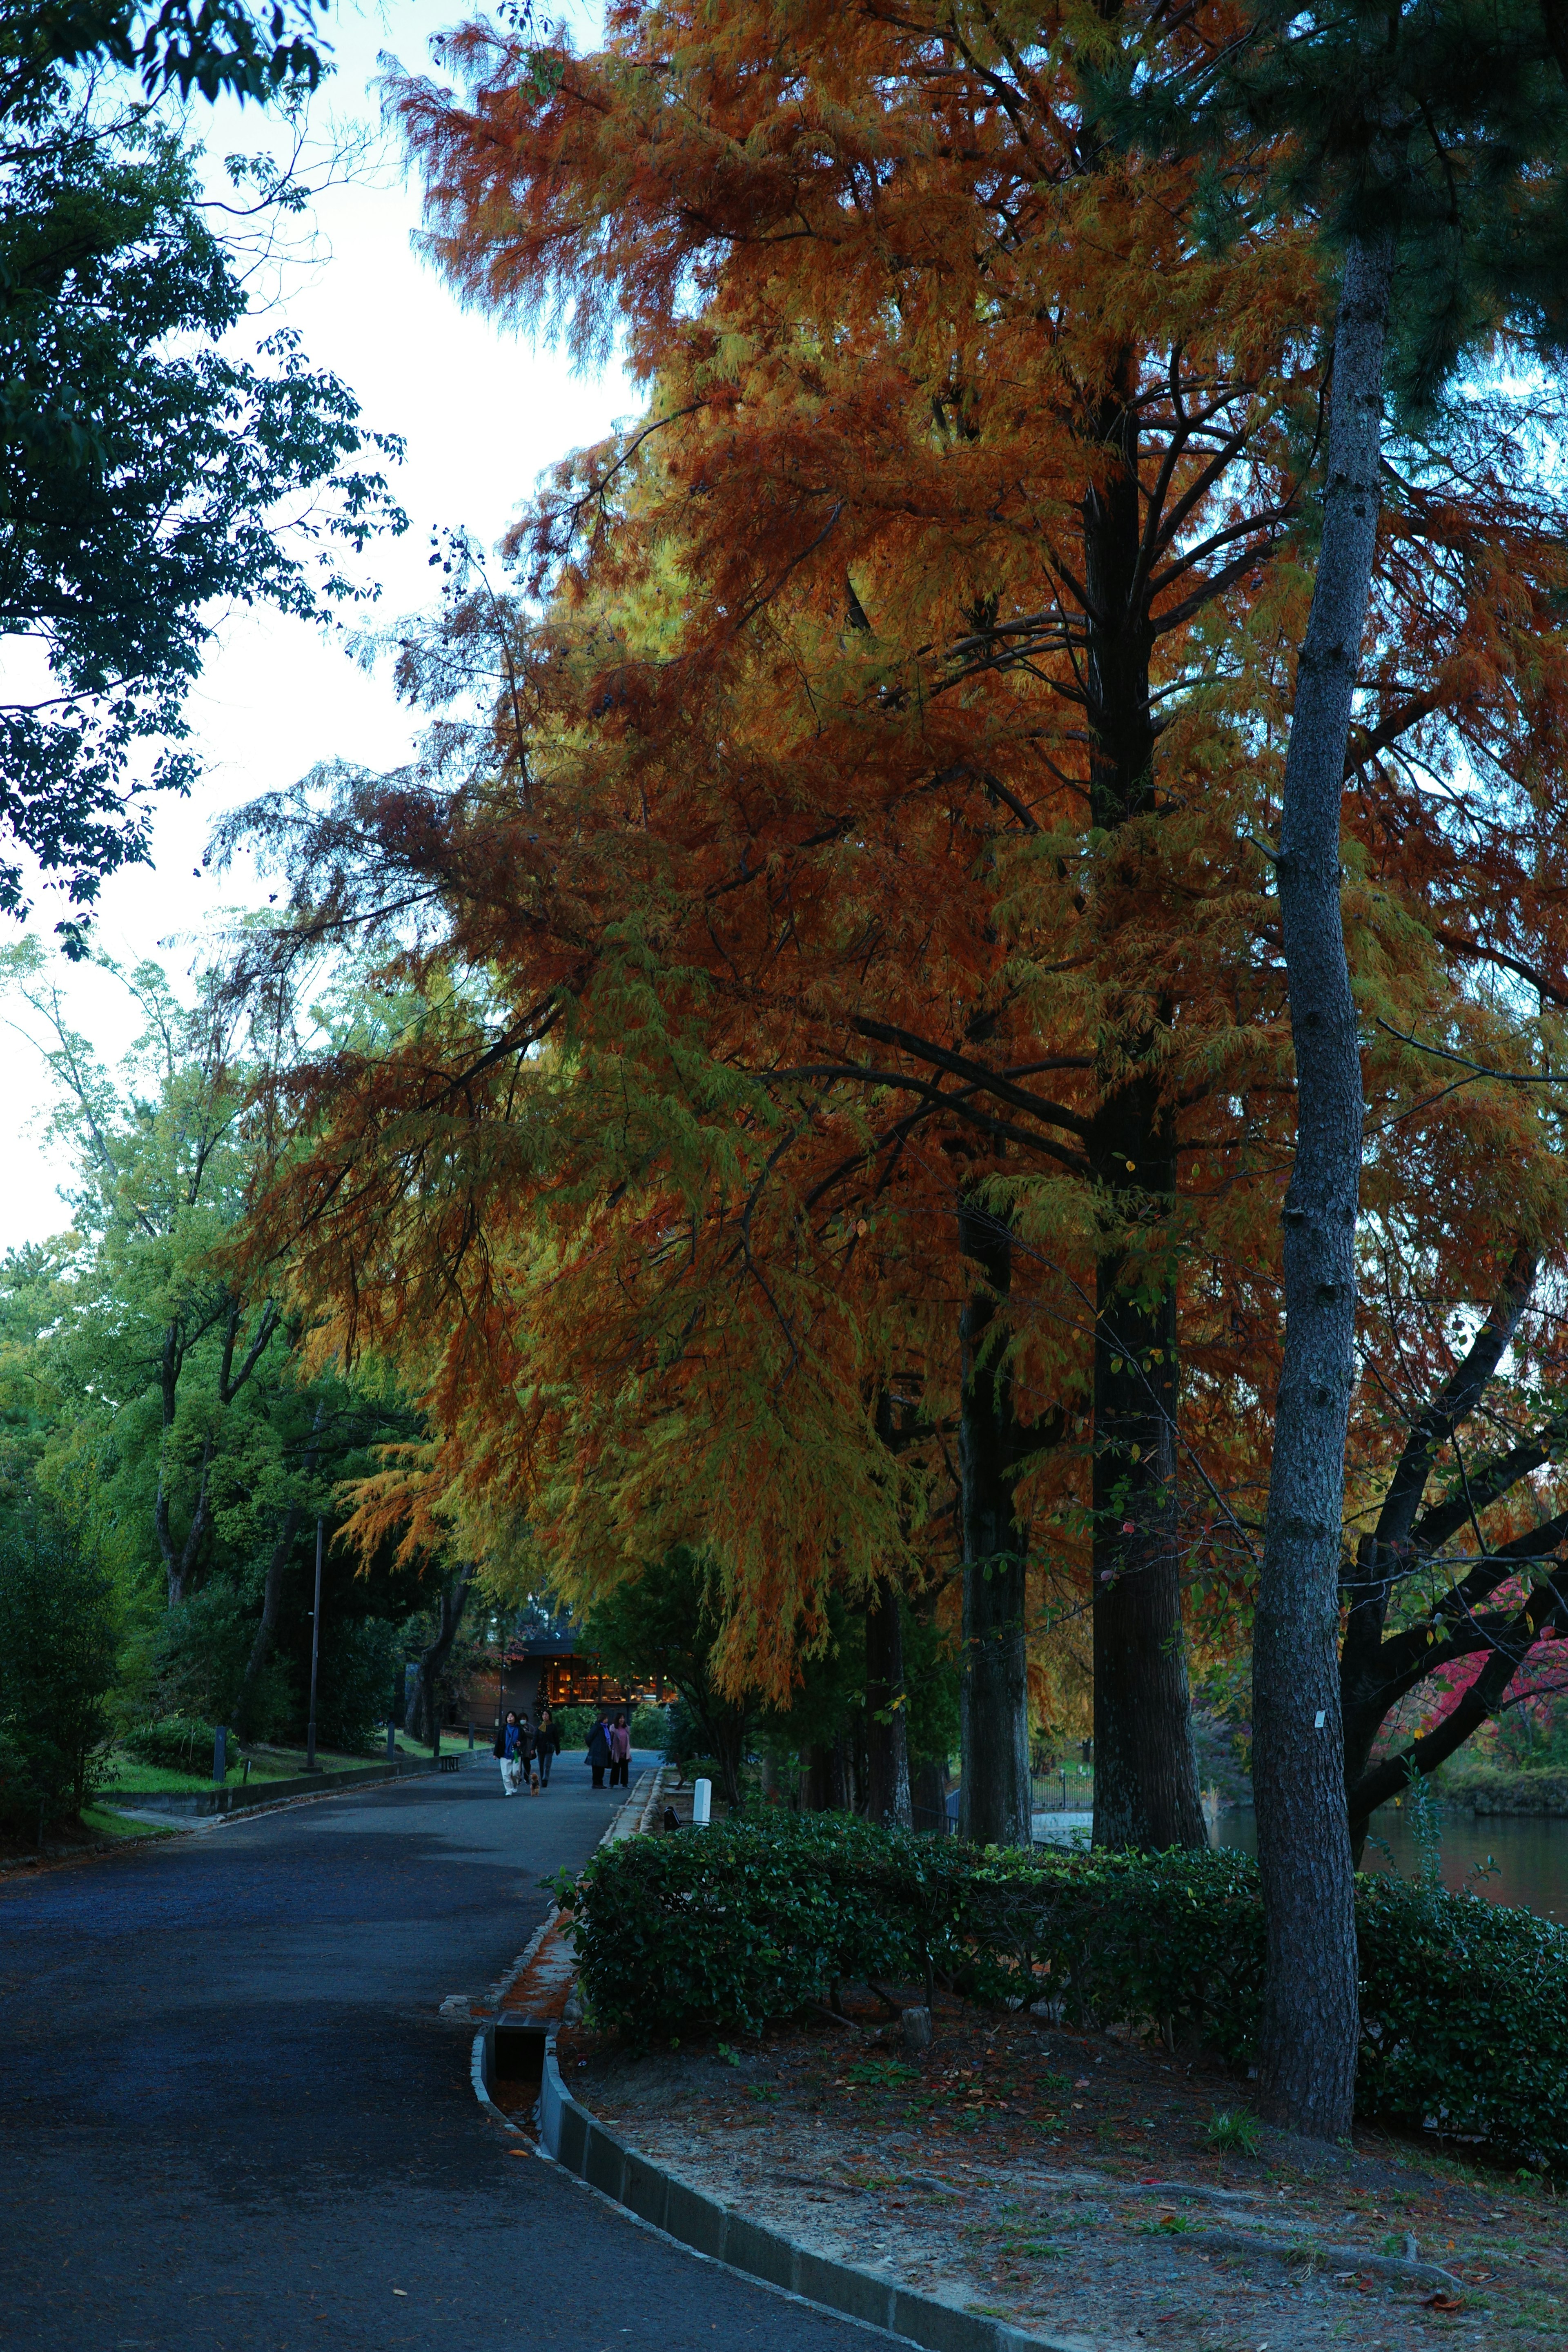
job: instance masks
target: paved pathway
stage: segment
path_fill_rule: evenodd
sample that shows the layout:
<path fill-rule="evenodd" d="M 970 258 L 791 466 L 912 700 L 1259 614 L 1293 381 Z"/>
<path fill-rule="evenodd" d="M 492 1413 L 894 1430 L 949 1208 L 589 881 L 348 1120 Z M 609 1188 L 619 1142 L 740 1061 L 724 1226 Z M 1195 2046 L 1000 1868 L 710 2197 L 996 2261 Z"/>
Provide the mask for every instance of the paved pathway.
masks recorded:
<path fill-rule="evenodd" d="M 533 2157 L 519 2158 L 480 2116 L 468 2084 L 469 2034 L 437 2021 L 442 1997 L 494 1981 L 547 1908 L 540 1876 L 585 1857 L 614 1808 L 577 1759 L 564 1759 L 548 1797 L 504 1801 L 490 1769 L 395 1785 L 225 1824 L 162 1846 L 0 1884 L 0 2340 L 9 2352 L 862 2352 L 871 2338 L 665 2246 Z"/>

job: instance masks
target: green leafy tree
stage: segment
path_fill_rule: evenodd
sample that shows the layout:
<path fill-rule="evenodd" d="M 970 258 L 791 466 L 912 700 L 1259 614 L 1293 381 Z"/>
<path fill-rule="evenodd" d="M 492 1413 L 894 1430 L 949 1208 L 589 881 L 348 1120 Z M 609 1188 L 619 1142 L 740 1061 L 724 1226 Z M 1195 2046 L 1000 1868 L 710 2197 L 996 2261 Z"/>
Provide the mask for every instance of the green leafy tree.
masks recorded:
<path fill-rule="evenodd" d="M 675 1687 L 709 1753 L 718 1764 L 724 1796 L 733 1805 L 742 1798 L 741 1776 L 753 1710 L 723 1697 L 713 1672 L 712 1652 L 721 1626 L 713 1578 L 703 1556 L 689 1547 L 678 1546 L 618 1585 L 595 1605 L 584 1631 L 584 1643 L 618 1677 L 653 1676 Z"/>
<path fill-rule="evenodd" d="M 211 100 L 223 91 L 258 100 L 289 81 L 317 82 L 323 67 L 314 20 L 326 10 L 317 0 L 275 0 L 256 9 L 242 0 L 163 0 L 150 7 L 132 0 L 45 0 L 45 5 L 8 10 L 0 39 L 0 104 L 16 112 L 62 67 L 105 63 L 138 71 L 150 96 L 172 85 L 186 95 L 193 87 Z"/>
<path fill-rule="evenodd" d="M 196 152 L 143 105 L 112 110 L 104 94 L 55 74 L 6 110 L 0 83 L 0 635 L 9 670 L 0 734 L 0 908 L 26 911 L 29 859 L 82 909 L 107 872 L 146 855 L 151 793 L 188 789 L 196 772 L 183 711 L 223 600 L 265 604 L 310 618 L 355 592 L 337 559 L 383 528 L 404 528 L 380 467 L 402 445 L 362 427 L 354 395 L 332 374 L 311 371 L 290 332 L 273 334 L 253 362 L 223 347 L 248 308 L 239 259 L 213 230 L 197 180 Z M 263 201 L 289 208 L 299 193 L 291 183 L 264 188 Z M 68 950 L 80 949 L 80 915 L 61 926 Z M 150 763 L 133 759 L 141 745 L 157 746 Z"/>
<path fill-rule="evenodd" d="M 27 1829 L 79 1811 L 88 1794 L 90 1765 L 111 1730 L 109 1696 L 116 1675 L 121 1616 L 112 1578 L 98 1556 L 56 1512 L 26 1507 L 9 1512 L 0 1526 L 0 1822 Z"/>
<path fill-rule="evenodd" d="M 47 1249 L 14 1255 L 0 1274 L 0 1429 L 13 1481 L 30 1478 L 89 1528 L 141 1611 L 142 1695 L 147 1709 L 182 1711 L 262 1732 L 301 1711 L 316 1519 L 336 1534 L 341 1482 L 369 1472 L 374 1444 L 417 1434 L 417 1418 L 372 1375 L 358 1387 L 307 1362 L 308 1322 L 282 1296 L 240 1276 L 232 1246 L 242 1219 L 257 1141 L 245 1092 L 248 1067 L 244 1024 L 207 978 L 184 1003 L 155 964 L 120 974 L 145 1024 L 124 1066 L 110 1072 L 69 1023 L 47 960 L 31 940 L 6 950 L 1 968 L 57 1085 L 53 1130 L 76 1160 L 73 1233 Z M 328 1617 L 335 1631 L 371 1616 L 401 1622 L 418 1603 L 418 1560 L 399 1572 L 330 1552 Z M 363 1721 L 365 1665 L 324 1648 L 322 1696 L 342 1681 L 342 1717 Z M 382 1712 L 392 1679 L 376 1668 Z"/>

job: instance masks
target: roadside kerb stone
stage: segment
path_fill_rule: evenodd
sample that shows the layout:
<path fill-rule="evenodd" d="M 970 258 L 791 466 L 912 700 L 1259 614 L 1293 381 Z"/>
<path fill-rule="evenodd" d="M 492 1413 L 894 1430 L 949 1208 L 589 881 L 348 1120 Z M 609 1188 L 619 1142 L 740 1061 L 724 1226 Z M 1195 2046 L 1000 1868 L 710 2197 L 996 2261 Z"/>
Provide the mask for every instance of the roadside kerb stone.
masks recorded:
<path fill-rule="evenodd" d="M 434 1759 L 401 1759 L 397 1761 L 331 1773 L 325 1772 L 260 1780 L 197 1791 L 128 1791 L 124 1803 L 113 1809 L 133 1814 L 153 1814 L 189 1819 L 224 1815 L 298 1797 L 333 1794 L 421 1774 L 435 1773 Z"/>
<path fill-rule="evenodd" d="M 1035 2335 L 921 2294 L 882 2275 L 814 2252 L 751 2221 L 672 2176 L 637 2152 L 627 2149 L 567 2090 L 559 2070 L 552 2034 L 546 2044 L 539 2111 L 541 2147 L 555 2161 L 641 2221 L 707 2258 L 844 2316 L 910 2341 L 931 2352 L 1089 2352 L 1090 2338 Z"/>
<path fill-rule="evenodd" d="M 0 1860 L 0 1876 L 16 1872 L 58 1866 L 142 1848 L 184 1833 L 177 1830 L 159 1828 L 142 1833 L 100 1840 L 74 1847 L 20 1855 Z"/>
<path fill-rule="evenodd" d="M 675 2178 L 644 2155 L 627 2148 L 572 2095 L 560 2074 L 553 2030 L 546 2037 L 538 2110 L 540 2151 L 631 2216 L 697 2254 L 819 2307 L 936 2352 L 1098 2352 L 1091 2338 L 1081 2336 L 1039 2336 L 918 2294 L 882 2275 L 819 2253 L 763 2227 Z M 645 1775 L 607 1828 L 601 1843 L 651 1831 L 663 1774 Z M 517 2124 L 495 2106 L 489 2094 L 490 2037 L 483 2029 L 474 2038 L 472 2068 L 476 2095 L 489 2115 L 515 2133 Z"/>

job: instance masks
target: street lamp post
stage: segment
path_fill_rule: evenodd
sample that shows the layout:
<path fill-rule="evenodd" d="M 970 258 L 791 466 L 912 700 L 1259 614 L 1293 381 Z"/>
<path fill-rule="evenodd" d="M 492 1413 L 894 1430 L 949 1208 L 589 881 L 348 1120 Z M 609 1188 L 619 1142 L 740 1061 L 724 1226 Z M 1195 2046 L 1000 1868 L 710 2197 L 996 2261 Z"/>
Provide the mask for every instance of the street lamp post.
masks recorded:
<path fill-rule="evenodd" d="M 319 1769 L 316 1760 L 316 1716 L 322 1567 L 323 1523 L 319 1517 L 316 1530 L 314 1605 L 312 1615 L 312 1636 L 306 1770 L 311 1772 Z"/>

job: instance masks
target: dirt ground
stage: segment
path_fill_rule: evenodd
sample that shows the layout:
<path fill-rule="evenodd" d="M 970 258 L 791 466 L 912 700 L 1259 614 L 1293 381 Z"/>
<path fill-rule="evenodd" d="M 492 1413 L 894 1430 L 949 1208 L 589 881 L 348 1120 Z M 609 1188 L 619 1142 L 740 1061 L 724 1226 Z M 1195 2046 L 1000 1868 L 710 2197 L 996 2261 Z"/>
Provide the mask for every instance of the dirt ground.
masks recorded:
<path fill-rule="evenodd" d="M 1428 2352 L 1458 2343 L 1560 2352 L 1568 2345 L 1568 2264 L 1563 2209 L 1541 2188 L 1484 2173 L 1427 2147 L 1358 2132 L 1354 2151 L 1335 2152 L 1250 2125 L 1243 2087 L 1219 2068 L 1149 2052 L 1117 2035 L 1073 2035 L 1026 2015 L 1004 2017 L 939 2004 L 932 2047 L 914 2053 L 886 2012 L 860 2007 L 853 2028 L 821 2022 L 771 2031 L 759 2044 L 681 2046 L 635 2058 L 578 2027 L 562 2031 L 558 2056 L 569 2088 L 620 2136 L 683 2179 L 814 2249 L 884 2273 L 921 2291 L 1095 2352 L 1138 2352 L 1163 2344 L 1189 2352 L 1281 2352 L 1342 2344 L 1362 2352 Z M 1215 2117 L 1241 2112 L 1255 2151 L 1214 2146 Z"/>

